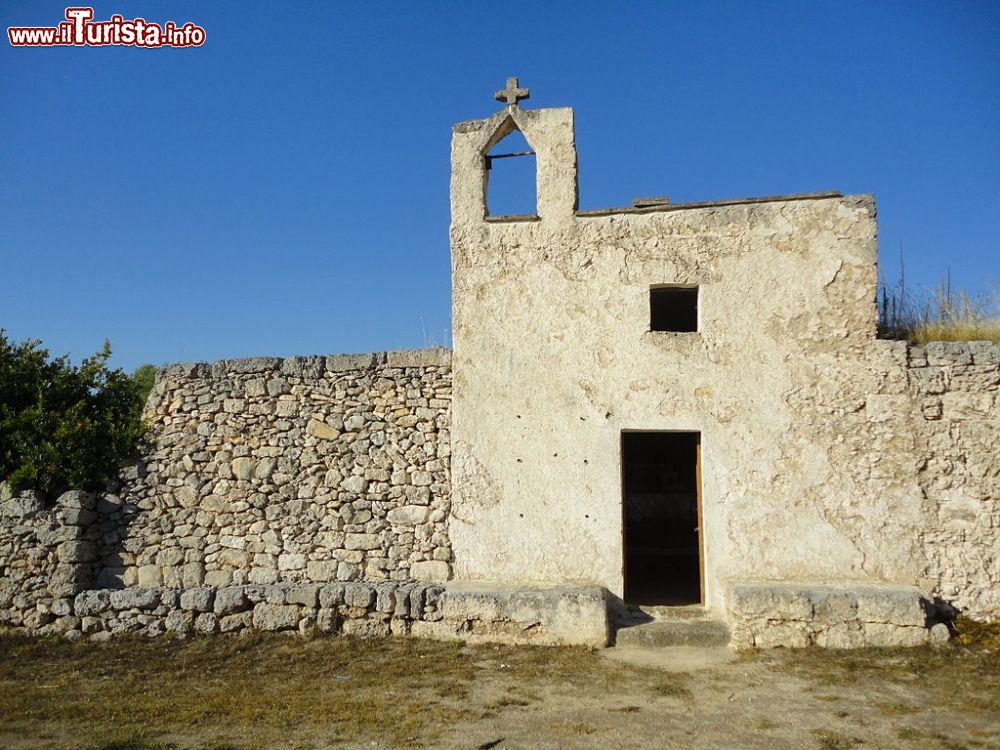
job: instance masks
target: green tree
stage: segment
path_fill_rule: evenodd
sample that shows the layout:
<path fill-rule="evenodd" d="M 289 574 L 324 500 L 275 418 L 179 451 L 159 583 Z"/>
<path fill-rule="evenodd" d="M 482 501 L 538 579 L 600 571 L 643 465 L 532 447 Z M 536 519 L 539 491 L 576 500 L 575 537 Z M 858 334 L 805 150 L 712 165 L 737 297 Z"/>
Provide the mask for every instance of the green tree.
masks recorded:
<path fill-rule="evenodd" d="M 144 405 L 155 383 L 157 368 L 151 364 L 144 364 L 135 369 L 130 376 L 137 389 L 137 393 Z"/>
<path fill-rule="evenodd" d="M 0 480 L 8 482 L 13 490 L 38 489 L 52 498 L 68 489 L 99 490 L 125 464 L 136 457 L 139 440 L 143 433 L 141 385 L 119 369 L 111 369 L 106 365 L 112 351 L 107 341 L 100 352 L 73 366 L 66 356 L 52 358 L 36 339 L 13 343 L 0 328 Z"/>

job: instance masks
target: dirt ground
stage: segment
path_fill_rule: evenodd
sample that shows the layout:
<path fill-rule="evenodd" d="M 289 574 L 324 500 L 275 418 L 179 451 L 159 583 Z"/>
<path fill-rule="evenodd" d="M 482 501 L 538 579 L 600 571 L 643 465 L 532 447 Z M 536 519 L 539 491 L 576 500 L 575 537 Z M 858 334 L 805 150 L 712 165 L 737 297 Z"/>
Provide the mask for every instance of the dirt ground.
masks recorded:
<path fill-rule="evenodd" d="M 530 748 L 746 748 L 839 750 L 845 748 L 1000 748 L 1000 652 L 983 646 L 954 644 L 938 649 L 875 652 L 783 651 L 737 655 L 726 652 L 672 652 L 670 656 L 615 652 L 560 648 L 475 646 L 406 639 L 364 641 L 342 638 L 273 637 L 121 640 L 101 644 L 0 637 L 0 748 L 23 749 L 125 750 L 295 748 L 451 748 L 467 750 Z"/>

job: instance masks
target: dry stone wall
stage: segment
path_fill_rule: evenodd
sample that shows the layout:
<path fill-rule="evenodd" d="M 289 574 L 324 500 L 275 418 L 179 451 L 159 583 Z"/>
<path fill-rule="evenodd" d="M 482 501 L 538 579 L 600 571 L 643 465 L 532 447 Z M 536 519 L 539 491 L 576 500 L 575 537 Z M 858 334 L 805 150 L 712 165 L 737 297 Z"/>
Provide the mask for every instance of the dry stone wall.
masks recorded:
<path fill-rule="evenodd" d="M 39 493 L 26 492 L 13 496 L 6 494 L 0 497 L 0 626 L 26 628 L 33 631 L 43 628 L 72 610 L 72 597 L 89 587 L 92 577 L 92 566 L 97 556 L 96 532 L 94 528 L 96 497 L 90 493 L 68 492 L 59 497 L 53 507 L 47 507 Z"/>
<path fill-rule="evenodd" d="M 336 582 L 322 585 L 306 583 L 232 586 L 218 588 L 202 587 L 182 590 L 163 588 L 98 589 L 85 591 L 75 597 L 69 614 L 56 620 L 44 631 L 63 634 L 72 639 L 87 636 L 99 640 L 126 633 L 154 637 L 170 632 L 180 636 L 257 631 L 291 631 L 306 635 L 317 633 L 362 636 L 408 635 L 415 622 L 442 622 L 440 603 L 444 588 L 437 584 L 387 582 L 381 583 Z"/>
<path fill-rule="evenodd" d="M 983 342 L 932 343 L 908 350 L 909 413 L 920 443 L 916 479 L 930 509 L 927 521 L 917 536 L 927 565 L 924 574 L 928 588 L 934 595 L 976 618 L 1000 617 L 1000 345 Z"/>
<path fill-rule="evenodd" d="M 449 440 L 450 369 L 447 349 L 322 357 L 262 358 L 170 367 L 161 373 L 146 406 L 152 436 L 143 461 L 125 475 L 120 494 L 105 501 L 109 511 L 101 517 L 99 587 L 187 588 L 292 582 L 447 580 L 452 556 L 446 523 L 450 509 Z"/>

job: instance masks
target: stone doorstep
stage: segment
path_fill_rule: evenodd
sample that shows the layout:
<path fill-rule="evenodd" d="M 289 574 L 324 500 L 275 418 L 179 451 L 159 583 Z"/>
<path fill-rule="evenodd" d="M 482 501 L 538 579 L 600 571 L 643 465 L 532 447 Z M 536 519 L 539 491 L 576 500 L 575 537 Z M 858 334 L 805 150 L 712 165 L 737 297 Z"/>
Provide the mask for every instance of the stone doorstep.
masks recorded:
<path fill-rule="evenodd" d="M 716 648 L 728 645 L 731 634 L 726 623 L 714 618 L 712 612 L 700 605 L 678 606 L 643 606 L 620 607 L 614 612 L 615 630 L 614 644 L 618 647 L 663 648 L 684 646 L 689 647 Z"/>
<path fill-rule="evenodd" d="M 708 647 L 719 647 L 728 645 L 730 640 L 730 631 L 725 623 L 717 620 L 707 619 L 685 620 L 677 618 L 655 619 L 650 622 L 620 627 L 615 634 L 615 645 L 619 647 L 644 647 L 665 648 L 683 646 Z"/>
<path fill-rule="evenodd" d="M 635 607 L 629 607 L 630 612 L 637 612 L 648 618 L 649 617 L 660 620 L 703 620 L 711 618 L 712 612 L 702 605 L 683 605 L 679 606 L 659 605 L 640 605 Z"/>

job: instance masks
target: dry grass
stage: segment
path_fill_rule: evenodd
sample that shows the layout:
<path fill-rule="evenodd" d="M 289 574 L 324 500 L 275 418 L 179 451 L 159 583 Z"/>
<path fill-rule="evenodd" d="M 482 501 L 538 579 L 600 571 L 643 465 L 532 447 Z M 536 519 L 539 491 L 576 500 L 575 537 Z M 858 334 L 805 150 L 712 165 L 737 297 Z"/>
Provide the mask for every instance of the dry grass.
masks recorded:
<path fill-rule="evenodd" d="M 411 639 L 359 640 L 345 638 L 305 640 L 287 637 L 258 635 L 185 641 L 122 639 L 106 644 L 0 637 L 0 734 L 29 736 L 41 726 L 63 725 L 74 729 L 63 748 L 159 748 L 158 736 L 198 734 L 204 729 L 247 728 L 253 736 L 274 743 L 290 730 L 338 742 L 374 737 L 393 745 L 417 745 L 432 740 L 442 728 L 470 716 L 466 701 L 470 689 L 483 674 L 508 675 L 512 683 L 556 678 L 569 684 L 592 677 L 600 658 L 582 649 L 470 647 Z M 221 732 L 226 742 L 245 747 L 246 731 Z M 494 711 L 506 705 L 527 705 L 527 698 L 510 697 L 486 708 Z"/>
<path fill-rule="evenodd" d="M 823 681 L 824 685 L 844 687 L 877 682 L 890 687 L 914 688 L 932 696 L 942 709 L 959 713 L 985 713 L 1000 716 L 1000 621 L 981 623 L 959 619 L 956 625 L 958 636 L 947 648 L 885 649 L 870 649 L 850 651 L 817 650 L 807 659 L 792 659 L 787 664 L 795 673 Z M 883 715 L 898 716 L 914 713 L 918 708 L 898 700 L 874 701 L 873 707 Z M 825 695 L 815 695 L 818 700 L 827 700 Z"/>
<path fill-rule="evenodd" d="M 584 649 L 478 646 L 405 639 L 300 638 L 274 635 L 177 640 L 118 639 L 104 643 L 0 637 L 0 746 L 78 750 L 250 750 L 254 748 L 487 747 L 534 747 L 582 747 L 627 746 L 659 746 L 661 738 L 681 737 L 689 748 L 716 747 L 729 736 L 737 747 L 764 731 L 775 740 L 774 748 L 850 748 L 862 740 L 865 747 L 917 747 L 930 742 L 943 748 L 996 748 L 990 729 L 1000 722 L 1000 626 L 959 621 L 959 637 L 947 648 L 892 651 L 780 651 L 751 654 L 709 669 L 673 673 L 627 665 Z"/>
<path fill-rule="evenodd" d="M 935 341 L 990 341 L 1000 344 L 1000 290 L 991 290 L 974 297 L 963 290 L 952 290 L 950 281 L 943 280 L 937 289 L 928 294 L 915 295 L 908 291 L 903 283 L 891 289 L 884 284 L 880 285 L 878 296 L 879 335 L 883 338 L 906 340 L 920 345 Z"/>
<path fill-rule="evenodd" d="M 910 337 L 913 343 L 922 344 L 934 341 L 989 341 L 1000 344 L 1000 322 L 992 321 L 972 321 L 952 324 L 948 323 L 932 323 L 920 324 L 913 328 Z"/>

